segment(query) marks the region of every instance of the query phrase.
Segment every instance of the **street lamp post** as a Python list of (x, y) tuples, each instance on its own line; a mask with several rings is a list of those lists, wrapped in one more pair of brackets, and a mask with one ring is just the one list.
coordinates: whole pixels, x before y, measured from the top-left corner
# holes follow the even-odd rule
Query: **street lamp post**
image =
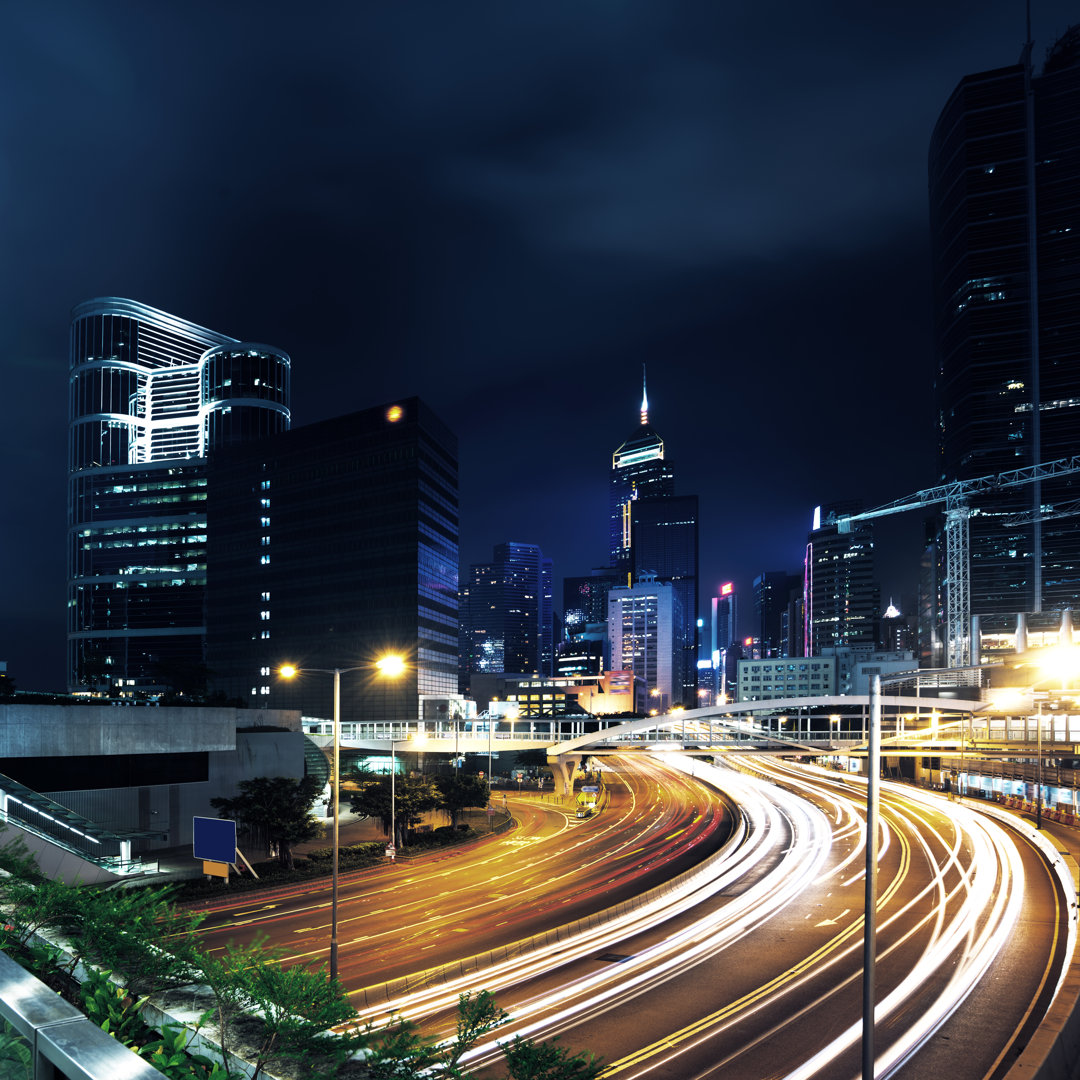
[[(340, 678), (342, 674), (369, 669), (368, 665), (331, 669), (301, 668), (286, 663), (279, 668), (279, 676), (288, 679), (306, 673), (332, 674), (333, 678), (333, 737), (332, 760), (332, 799), (333, 803), (332, 836), (331, 932), (329, 973), (331, 981), (336, 981), (338, 974), (338, 896), (340, 833), (340, 734), (341, 728), (340, 705)], [(396, 675), (404, 671), (404, 662), (401, 657), (391, 656), (380, 659), (375, 665), (383, 674)]]
[(863, 981), (862, 1063), (862, 1080), (874, 1080), (874, 1020), (875, 1000), (874, 983), (876, 967), (876, 907), (878, 842), (877, 833), (877, 821), (879, 797), (881, 707), (881, 675), (872, 675), (867, 759), (867, 784), (865, 890), (864, 914)]
[(338, 890), (339, 864), (340, 792), (340, 678), (342, 673), (363, 670), (358, 667), (343, 669), (298, 668), (292, 665), (284, 665), (278, 670), (281, 676), (288, 679), (303, 673), (320, 673), (333, 675), (333, 738), (332, 761), (332, 798), (333, 806), (332, 829), (332, 879), (331, 902), (330, 979), (336, 982), (338, 973)]
[(392, 728), (390, 733), (391, 763), (391, 788), (390, 843), (393, 854), (391, 858), (396, 857), (397, 838), (396, 831), (396, 768), (395, 745)]

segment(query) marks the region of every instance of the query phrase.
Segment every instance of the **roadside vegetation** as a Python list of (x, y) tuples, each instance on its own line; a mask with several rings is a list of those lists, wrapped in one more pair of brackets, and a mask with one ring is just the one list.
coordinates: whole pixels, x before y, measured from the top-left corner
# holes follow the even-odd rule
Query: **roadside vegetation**
[[(172, 1080), (256, 1080), (265, 1075), (306, 1080), (418, 1080), (421, 1076), (471, 1080), (461, 1061), (469, 1049), (506, 1022), (506, 1014), (486, 991), (460, 996), (456, 1035), (445, 1043), (423, 1036), (415, 1025), (390, 1016), (384, 1025), (349, 1026), (355, 1014), (341, 985), (330, 979), (324, 965), (283, 967), (280, 954), (259, 941), (208, 955), (199, 946), (200, 915), (178, 908), (169, 889), (109, 891), (67, 886), (42, 878), (24, 848), (16, 841), (0, 849), (0, 944), (3, 951)], [(517, 1038), (503, 1047), (505, 1075), (510, 1080), (595, 1080), (602, 1064), (586, 1052), (572, 1053), (554, 1040), (543, 1044)], [(193, 1013), (191, 1023), (152, 1023), (157, 1009)], [(0, 1062), (19, 1047), (5, 1049), (5, 1029), (0, 1029)], [(13, 1074), (26, 1062), (12, 1057)]]

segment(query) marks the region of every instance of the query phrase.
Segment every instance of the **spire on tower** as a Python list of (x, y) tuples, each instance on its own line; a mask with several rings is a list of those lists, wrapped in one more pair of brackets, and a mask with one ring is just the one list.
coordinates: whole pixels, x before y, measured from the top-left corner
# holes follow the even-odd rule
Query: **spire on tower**
[(642, 425), (648, 425), (648, 405), (646, 383), (646, 366), (643, 362), (643, 395), (640, 413)]

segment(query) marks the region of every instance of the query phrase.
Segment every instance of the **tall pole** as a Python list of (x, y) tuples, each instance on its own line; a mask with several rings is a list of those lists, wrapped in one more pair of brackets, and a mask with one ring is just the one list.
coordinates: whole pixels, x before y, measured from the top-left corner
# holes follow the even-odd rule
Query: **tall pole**
[(1037, 726), (1037, 780), (1036, 823), (1037, 829), (1041, 829), (1042, 825), (1043, 785), (1042, 725), (1043, 716), (1042, 703), (1042, 697), (1038, 701)]
[(338, 973), (338, 891), (339, 843), (340, 747), (340, 683), (341, 669), (334, 669), (333, 706), (334, 731), (333, 744), (333, 812), (332, 841), (332, 892), (331, 915), (330, 971), (330, 981), (336, 981)]
[(396, 762), (395, 753), (395, 746), (392, 729), (391, 730), (391, 815), (391, 833), (390, 842), (392, 850), (396, 853), (396, 824), (395, 801)]
[(877, 837), (878, 783), (880, 767), (881, 691), (881, 677), (874, 674), (871, 685), (870, 727), (867, 760), (868, 775), (867, 780), (865, 900), (864, 925), (863, 974), (862, 1075), (863, 1080), (874, 1080), (874, 1021), (875, 999), (874, 988), (876, 953), (876, 913)]

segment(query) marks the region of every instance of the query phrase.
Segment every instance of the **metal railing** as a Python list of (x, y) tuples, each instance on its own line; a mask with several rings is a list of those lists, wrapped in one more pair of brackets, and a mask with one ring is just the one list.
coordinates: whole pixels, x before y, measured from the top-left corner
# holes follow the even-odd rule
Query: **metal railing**
[(160, 1080), (163, 1074), (89, 1020), (72, 1005), (6, 955), (0, 954), (0, 1074), (7, 1080), (54, 1080), (59, 1076), (72, 1080)]

